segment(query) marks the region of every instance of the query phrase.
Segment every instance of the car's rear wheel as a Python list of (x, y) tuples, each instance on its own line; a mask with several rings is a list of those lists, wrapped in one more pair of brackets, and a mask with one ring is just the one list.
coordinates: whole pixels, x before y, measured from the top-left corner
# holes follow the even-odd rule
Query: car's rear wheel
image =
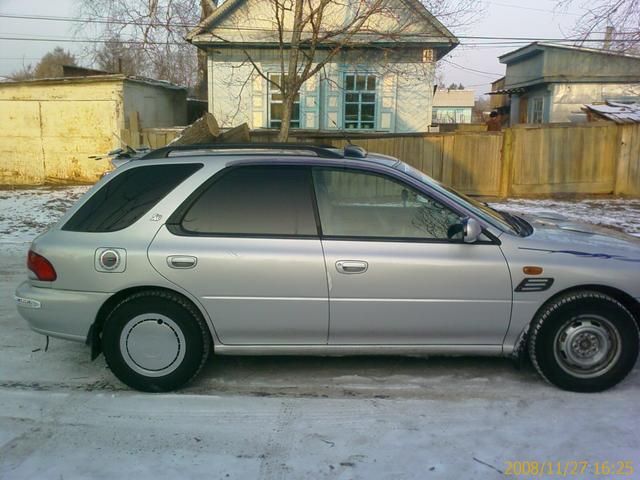
[(170, 292), (151, 290), (134, 294), (121, 301), (111, 312), (107, 318), (103, 327), (102, 346), (107, 363), (115, 375), (124, 383), (137, 390), (155, 392), (169, 391), (179, 388), (187, 383), (197, 375), (209, 355), (211, 344), (211, 339), (204, 320), (199, 312), (183, 298)]
[(631, 313), (617, 300), (607, 295), (592, 291), (571, 292), (561, 296), (544, 307), (539, 313), (531, 326), (529, 342), (529, 354), (534, 365), (538, 371), (546, 380), (563, 389), (580, 392), (595, 392), (605, 390), (619, 383), (633, 368), (638, 357), (639, 343), (638, 327)]

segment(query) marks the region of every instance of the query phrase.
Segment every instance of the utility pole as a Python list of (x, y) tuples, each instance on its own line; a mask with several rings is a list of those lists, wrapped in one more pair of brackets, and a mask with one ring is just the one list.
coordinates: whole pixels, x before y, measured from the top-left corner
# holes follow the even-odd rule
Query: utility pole
[(606, 50), (611, 50), (612, 42), (614, 34), (615, 31), (613, 26), (607, 26), (605, 31), (605, 35), (603, 44), (603, 48)]

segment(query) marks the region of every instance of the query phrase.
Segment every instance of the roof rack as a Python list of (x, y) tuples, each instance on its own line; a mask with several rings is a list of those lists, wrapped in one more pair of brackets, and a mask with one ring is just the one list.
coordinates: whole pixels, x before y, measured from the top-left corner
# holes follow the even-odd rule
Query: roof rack
[(200, 144), (168, 146), (162, 147), (152, 151), (143, 156), (139, 157), (139, 160), (167, 158), (173, 152), (207, 150), (280, 150), (303, 151), (314, 152), (318, 157), (325, 158), (341, 159), (347, 156), (362, 158), (366, 155), (366, 151), (360, 147), (349, 145), (344, 149), (344, 155), (335, 151), (334, 147), (328, 146), (320, 146), (301, 144), (279, 143), (243, 143), (239, 144)]

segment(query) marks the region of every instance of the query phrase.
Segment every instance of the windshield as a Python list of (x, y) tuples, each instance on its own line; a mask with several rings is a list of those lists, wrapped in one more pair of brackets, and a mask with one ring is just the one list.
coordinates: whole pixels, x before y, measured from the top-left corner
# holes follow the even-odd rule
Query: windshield
[(518, 234), (520, 233), (520, 228), (517, 222), (511, 220), (508, 214), (496, 211), (487, 205), (457, 191), (450, 187), (444, 185), (430, 177), (421, 171), (403, 162), (399, 162), (396, 167), (413, 178), (431, 187), (457, 202), (463, 201), (469, 209), (481, 218), (490, 223), (498, 226), (505, 230)]

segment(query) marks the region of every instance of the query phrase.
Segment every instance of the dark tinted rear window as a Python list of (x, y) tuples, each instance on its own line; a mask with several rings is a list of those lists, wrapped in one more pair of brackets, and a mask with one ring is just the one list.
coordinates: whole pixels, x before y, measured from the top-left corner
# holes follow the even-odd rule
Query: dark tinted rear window
[(110, 232), (123, 229), (131, 225), (144, 215), (181, 182), (203, 166), (200, 164), (173, 164), (171, 165), (153, 165), (138, 167), (119, 173), (83, 204), (81, 208), (69, 219), (62, 229), (70, 231), (91, 232)]
[(216, 234), (305, 236), (317, 234), (312, 198), (309, 169), (302, 167), (266, 166), (253, 166), (236, 168), (226, 172), (202, 193), (187, 211), (181, 222), (183, 231), (201, 234)]

